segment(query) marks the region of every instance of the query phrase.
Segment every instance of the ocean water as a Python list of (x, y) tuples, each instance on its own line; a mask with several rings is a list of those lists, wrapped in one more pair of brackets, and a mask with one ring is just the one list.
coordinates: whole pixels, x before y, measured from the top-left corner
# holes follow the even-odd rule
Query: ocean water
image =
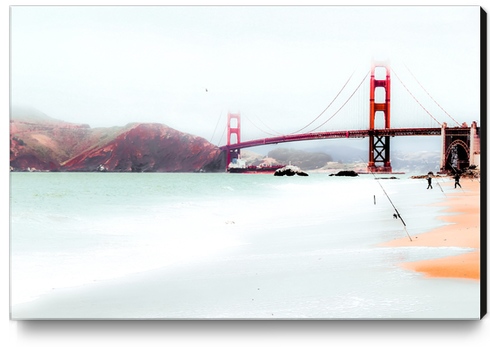
[(435, 184), (433, 190), (426, 190), (426, 182), (402, 175), (396, 180), (374, 180), (372, 174), (355, 177), (331, 177), (325, 174), (312, 174), (308, 177), (276, 177), (272, 175), (163, 173), (12, 173), (10, 177), (11, 308), (12, 318), (165, 318), (305, 318), (348, 319), (431, 318), (454, 319), (479, 318), (479, 285), (477, 281), (450, 279), (429, 279), (420, 274), (398, 268), (398, 263), (467, 253), (472, 249), (453, 247), (433, 248), (425, 247), (385, 248), (377, 244), (407, 235), (399, 219), (393, 219), (393, 208), (381, 189), (382, 185), (404, 219), (411, 237), (443, 225), (436, 217), (443, 215), (442, 208), (428, 205), (442, 200), (444, 195)]

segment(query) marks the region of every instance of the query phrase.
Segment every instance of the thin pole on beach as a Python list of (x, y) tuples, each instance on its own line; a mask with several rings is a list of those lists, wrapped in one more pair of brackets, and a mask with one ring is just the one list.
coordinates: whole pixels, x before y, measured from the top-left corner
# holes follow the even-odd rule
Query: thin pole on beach
[[(412, 240), (412, 239), (406, 228), (406, 224), (398, 211), (396, 207), (383, 187), (374, 173), (374, 172), (368, 170), (374, 177), (376, 182), (378, 183), (381, 188), (391, 204), (395, 211), (397, 216), (398, 216), (404, 227), (404, 229), (410, 240), (411, 242)], [(362, 158), (360, 159), (367, 165)]]
[[(434, 174), (434, 179), (439, 187), (441, 191), (445, 196), (446, 197), (447, 197), (441, 186), (438, 181), (436, 177), (435, 176)], [(429, 165), (427, 161), (425, 161), (427, 167), (430, 173), (430, 170), (431, 172)]]

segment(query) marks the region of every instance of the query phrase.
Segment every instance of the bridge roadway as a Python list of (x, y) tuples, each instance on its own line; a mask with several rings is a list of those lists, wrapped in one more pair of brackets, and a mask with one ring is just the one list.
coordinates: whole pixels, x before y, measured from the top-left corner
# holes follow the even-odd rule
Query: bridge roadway
[(220, 147), (221, 150), (231, 150), (278, 143), (297, 141), (337, 138), (364, 138), (373, 135), (380, 137), (381, 136), (434, 136), (441, 135), (441, 128), (419, 128), (397, 129), (393, 129), (385, 128), (387, 129), (364, 130), (342, 131), (323, 132), (292, 135), (287, 135), (248, 141)]

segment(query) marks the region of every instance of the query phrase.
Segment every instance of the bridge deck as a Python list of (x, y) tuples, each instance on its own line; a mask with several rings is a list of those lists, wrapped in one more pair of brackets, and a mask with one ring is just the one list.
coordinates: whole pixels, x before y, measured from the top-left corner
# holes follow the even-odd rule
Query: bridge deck
[(441, 135), (441, 128), (413, 128), (411, 129), (387, 129), (365, 130), (341, 131), (311, 133), (292, 135), (287, 135), (243, 142), (235, 144), (220, 147), (221, 150), (232, 150), (257, 146), (287, 142), (336, 138), (363, 138), (371, 135), (380, 136), (434, 136)]

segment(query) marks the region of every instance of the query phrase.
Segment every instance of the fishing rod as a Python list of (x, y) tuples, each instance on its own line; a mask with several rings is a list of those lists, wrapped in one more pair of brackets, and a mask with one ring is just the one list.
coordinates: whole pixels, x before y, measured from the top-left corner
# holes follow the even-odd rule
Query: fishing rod
[[(387, 193), (384, 188), (381, 184), (376, 176), (372, 170), (371, 172), (368, 168), (368, 170), (374, 177), (376, 181), (379, 185), (390, 202), (395, 211), (397, 216), (398, 216), (404, 227), (404, 229), (408, 236), (410, 240), (411, 242), (412, 240), (412, 239), (408, 232), (406, 228), (406, 224), (395, 206)], [(362, 158), (361, 156), (361, 160), (367, 165)]]
[[(442, 187), (439, 183), (434, 174), (434, 179), (439, 187), (441, 191), (442, 193), (443, 191), (443, 194), (447, 197), (445, 193), (442, 188)], [(430, 173), (431, 171), (429, 165), (427, 161), (425, 161), (426, 165), (429, 170)]]

